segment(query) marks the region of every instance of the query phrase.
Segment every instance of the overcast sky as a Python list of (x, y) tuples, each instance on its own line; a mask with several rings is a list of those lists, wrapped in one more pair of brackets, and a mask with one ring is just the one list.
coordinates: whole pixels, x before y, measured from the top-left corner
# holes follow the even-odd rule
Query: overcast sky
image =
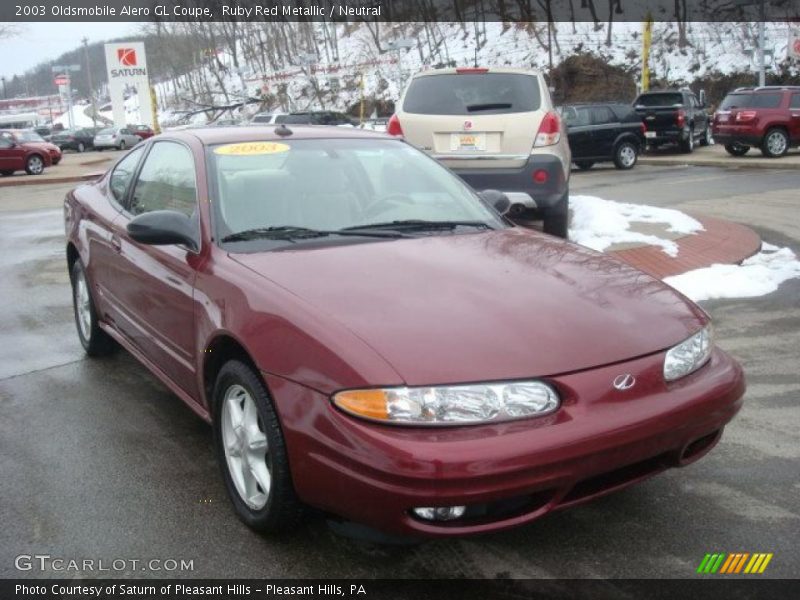
[(62, 53), (81, 45), (81, 38), (86, 37), (92, 42), (105, 40), (136, 33), (140, 24), (119, 22), (105, 23), (63, 23), (42, 22), (38, 23), (26, 23), (18, 25), (19, 35), (0, 40), (0, 74), (8, 79), (16, 74), (20, 74), (42, 62), (54, 60)]

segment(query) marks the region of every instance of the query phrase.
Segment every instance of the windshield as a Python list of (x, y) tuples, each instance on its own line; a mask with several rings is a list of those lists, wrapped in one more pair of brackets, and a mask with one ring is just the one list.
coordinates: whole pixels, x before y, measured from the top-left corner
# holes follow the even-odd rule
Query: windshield
[(22, 131), (15, 134), (17, 141), (22, 142), (44, 142), (45, 140), (37, 133), (33, 131)]
[(783, 96), (779, 93), (737, 93), (726, 96), (718, 110), (729, 110), (732, 108), (779, 108)]
[(442, 115), (503, 114), (536, 111), (541, 103), (538, 81), (535, 76), (509, 73), (471, 73), (469, 74), (445, 74), (416, 77), (412, 82), (403, 101), (403, 110), (408, 113)]
[(635, 102), (636, 106), (656, 107), (663, 106), (683, 105), (683, 98), (681, 93), (655, 93), (653, 94), (647, 94), (639, 96)]
[[(426, 155), (401, 141), (349, 139), (314, 139), (274, 142), (256, 142), (214, 146), (209, 154), (212, 171), (216, 180), (212, 203), (216, 210), (217, 237), (222, 239), (247, 230), (288, 227), (328, 231), (374, 226), (391, 228), (394, 221), (454, 222), (476, 222), (491, 228), (505, 227), (502, 220), (490, 209), (459, 179)], [(431, 227), (435, 233), (446, 233), (453, 230)]]

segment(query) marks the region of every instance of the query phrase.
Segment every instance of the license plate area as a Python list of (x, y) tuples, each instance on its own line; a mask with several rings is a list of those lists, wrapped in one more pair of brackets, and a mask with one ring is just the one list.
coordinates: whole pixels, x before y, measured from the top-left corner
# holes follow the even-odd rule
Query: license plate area
[(645, 133), (645, 137), (648, 138), (656, 138), (657, 136), (657, 132), (653, 131), (646, 131)]
[(450, 137), (450, 150), (456, 152), (484, 152), (486, 149), (486, 133), (453, 133)]

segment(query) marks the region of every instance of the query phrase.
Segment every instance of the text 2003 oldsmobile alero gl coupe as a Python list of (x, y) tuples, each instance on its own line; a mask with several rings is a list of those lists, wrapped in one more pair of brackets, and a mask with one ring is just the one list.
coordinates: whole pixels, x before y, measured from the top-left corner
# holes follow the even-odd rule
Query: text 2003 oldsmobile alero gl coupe
[(104, 354), (117, 343), (132, 353), (198, 414), (211, 422), (226, 486), (239, 517), (255, 529), (274, 532), (294, 526), (304, 504), (389, 533), (413, 536), (454, 535), (496, 530), (526, 523), (554, 509), (578, 504), (671, 467), (690, 463), (709, 451), (740, 406), (745, 384), (740, 367), (714, 344), (708, 315), (668, 286), (614, 259), (546, 235), (512, 226), (501, 215), (509, 201), (499, 193), (476, 194), (451, 172), (401, 140), (342, 128), (298, 127), (290, 129), (199, 129), (154, 137), (131, 150), (104, 178), (76, 189), (65, 198), (67, 251), (79, 337), (89, 356)]

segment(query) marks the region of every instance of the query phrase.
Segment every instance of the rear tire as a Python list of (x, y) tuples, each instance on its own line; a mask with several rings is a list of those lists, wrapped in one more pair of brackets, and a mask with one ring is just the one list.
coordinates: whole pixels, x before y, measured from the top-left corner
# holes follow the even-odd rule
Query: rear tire
[(123, 140), (121, 140), (118, 147), (119, 150), (125, 150), (126, 146), (126, 142)]
[(694, 151), (694, 138), (693, 129), (690, 125), (688, 137), (680, 142), (680, 148), (682, 152), (689, 154)]
[(90, 286), (81, 260), (77, 259), (73, 265), (70, 274), (71, 278), (74, 315), (79, 339), (87, 355), (91, 357), (96, 357), (108, 355), (115, 349), (115, 342), (99, 327), (97, 315)]
[(259, 374), (247, 364), (237, 360), (231, 360), (222, 367), (217, 377), (213, 395), (214, 407), (213, 429), (216, 450), (227, 492), (240, 519), (251, 528), (262, 533), (279, 533), (294, 529), (302, 518), (303, 506), (294, 491), (285, 443), (279, 419), (268, 392)]
[(764, 156), (771, 158), (777, 158), (787, 154), (789, 147), (789, 140), (788, 135), (784, 129), (778, 128), (773, 128), (768, 130), (761, 144), (761, 151)]
[(737, 143), (725, 144), (725, 149), (730, 155), (738, 157), (743, 156), (748, 153), (751, 147)]
[(587, 170), (591, 169), (594, 164), (595, 164), (594, 161), (586, 161), (580, 160), (582, 161), (575, 161), (575, 165), (581, 170)]
[(617, 169), (626, 170), (632, 169), (636, 164), (638, 160), (639, 149), (637, 145), (629, 141), (624, 141), (617, 145), (614, 155), (614, 163)]
[(705, 130), (699, 142), (699, 146), (709, 146), (712, 138), (710, 127), (708, 123), (706, 124)]
[(555, 205), (545, 211), (543, 215), (543, 231), (548, 234), (564, 239), (568, 238), (569, 213), (568, 204), (568, 193), (565, 193), (564, 197)]
[(77, 151), (78, 153), (82, 153), (84, 152), (86, 148), (83, 142), (79, 142), (77, 146)]

